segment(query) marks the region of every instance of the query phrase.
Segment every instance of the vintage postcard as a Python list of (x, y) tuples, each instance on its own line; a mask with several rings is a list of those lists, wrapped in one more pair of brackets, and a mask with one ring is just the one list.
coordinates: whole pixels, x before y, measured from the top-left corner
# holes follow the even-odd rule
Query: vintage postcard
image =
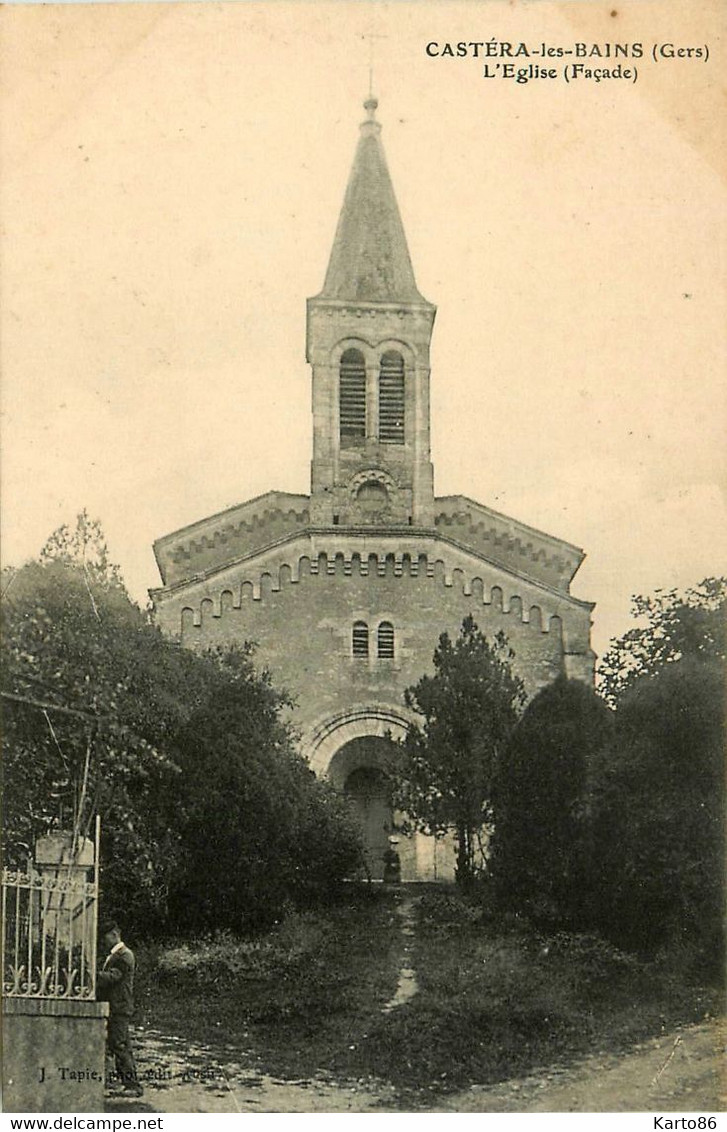
[(288, 1113), (719, 1112), (719, 1023), (725, 559), (725, 8), (718, 0), (412, 1), (241, 0), (237, 2), (7, 4), (1, 13), (3, 196), (2, 276), (5, 827), (3, 887), (5, 1106), (9, 1112)]

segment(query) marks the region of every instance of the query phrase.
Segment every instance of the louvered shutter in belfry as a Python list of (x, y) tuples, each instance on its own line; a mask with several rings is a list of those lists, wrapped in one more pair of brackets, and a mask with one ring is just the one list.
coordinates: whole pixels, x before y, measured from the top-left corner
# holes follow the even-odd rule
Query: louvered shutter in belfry
[(364, 357), (359, 350), (349, 349), (342, 354), (339, 372), (339, 401), (340, 433), (341, 437), (366, 437), (366, 374)]
[(379, 440), (387, 442), (404, 444), (404, 362), (402, 356), (394, 351), (388, 351), (381, 358), (379, 378)]

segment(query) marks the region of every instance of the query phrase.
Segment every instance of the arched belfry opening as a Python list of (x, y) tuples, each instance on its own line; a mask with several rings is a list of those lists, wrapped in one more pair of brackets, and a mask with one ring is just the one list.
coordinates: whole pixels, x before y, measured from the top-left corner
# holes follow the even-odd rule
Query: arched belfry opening
[(366, 437), (366, 370), (364, 356), (359, 350), (352, 348), (345, 350), (341, 358), (339, 370), (339, 415), (341, 444), (353, 443)]
[(391, 350), (384, 353), (381, 359), (379, 377), (379, 439), (384, 442), (402, 445), (405, 439), (405, 388), (404, 361), (402, 355), (396, 351)]

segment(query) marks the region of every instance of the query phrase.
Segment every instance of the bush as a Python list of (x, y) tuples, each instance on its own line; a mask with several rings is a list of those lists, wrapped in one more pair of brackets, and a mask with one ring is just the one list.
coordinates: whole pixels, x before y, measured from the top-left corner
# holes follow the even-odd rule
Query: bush
[(613, 715), (593, 691), (580, 682), (561, 677), (538, 693), (526, 709), (499, 764), (493, 790), (494, 830), (491, 846), (490, 868), (500, 907), (523, 912), (535, 923), (576, 925), (583, 922), (583, 897), (588, 885), (585, 855), (589, 823), (583, 806), (589, 763), (609, 736)]
[(324, 921), (315, 913), (295, 914), (286, 917), (282, 924), (265, 935), (252, 938), (241, 938), (228, 930), (217, 932), (212, 936), (195, 938), (160, 948), (154, 965), (160, 981), (180, 985), (187, 984), (201, 990), (226, 984), (236, 985), (241, 981), (262, 981), (283, 978), (300, 963), (301, 959), (319, 952), (324, 943), (325, 933)]
[(289, 732), (278, 716), (283, 700), (266, 678), (256, 675), (246, 654), (230, 652), (220, 659), (220, 677), (213, 697), (196, 713), (178, 737), (177, 750), (182, 771), (181, 796), (174, 819), (179, 825), (186, 856), (169, 897), (174, 919), (196, 932), (225, 926), (238, 931), (256, 930), (272, 924), (292, 908), (331, 898), (345, 877), (359, 868), (361, 849), (358, 831), (344, 802), (329, 785), (319, 781), (305, 761), (293, 751)]
[(725, 731), (723, 712), (724, 672), (720, 662), (686, 659), (672, 662), (655, 675), (637, 682), (622, 698), (617, 715), (614, 739), (593, 767), (590, 802), (592, 831), (591, 866), (593, 878), (592, 920), (595, 926), (618, 945), (651, 954), (671, 948), (691, 954), (694, 968), (721, 970), (724, 897), (724, 765)]
[(482, 922), (487, 916), (486, 910), (478, 899), (478, 890), (467, 894), (460, 889), (456, 890), (448, 889), (429, 891), (420, 899), (418, 911), (421, 922), (429, 927), (448, 929), (458, 925), (470, 925)]

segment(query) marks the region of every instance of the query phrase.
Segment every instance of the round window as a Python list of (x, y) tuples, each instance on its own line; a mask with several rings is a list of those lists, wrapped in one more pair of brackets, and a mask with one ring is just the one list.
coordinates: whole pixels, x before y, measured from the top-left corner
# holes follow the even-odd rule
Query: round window
[(356, 496), (357, 503), (366, 515), (375, 515), (387, 510), (389, 503), (389, 496), (386, 487), (378, 481), (366, 481), (359, 489)]

